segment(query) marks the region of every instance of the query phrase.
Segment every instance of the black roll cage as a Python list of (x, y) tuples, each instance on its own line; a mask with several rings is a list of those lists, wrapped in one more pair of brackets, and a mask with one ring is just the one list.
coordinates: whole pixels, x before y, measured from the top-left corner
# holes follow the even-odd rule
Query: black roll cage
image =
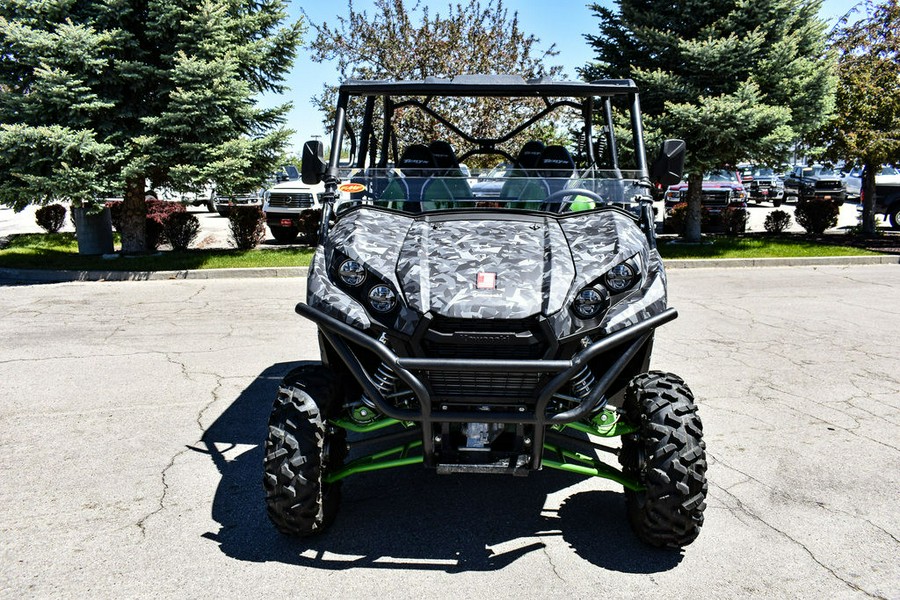
[[(361, 169), (368, 167), (386, 168), (389, 156), (397, 160), (396, 140), (391, 135), (393, 114), (399, 108), (416, 107), (475, 147), (460, 156), (460, 161), (475, 154), (492, 153), (511, 158), (496, 147), (517, 135), (554, 110), (567, 106), (581, 111), (584, 124), (586, 152), (589, 157), (594, 157), (593, 136), (593, 117), (597, 98), (601, 99), (604, 135), (611, 154), (612, 168), (619, 168), (613, 124), (611, 99), (624, 96), (628, 99), (635, 150), (636, 169), (642, 178), (649, 181), (638, 89), (632, 80), (604, 80), (587, 83), (553, 81), (546, 78), (531, 80), (512, 75), (464, 75), (449, 79), (431, 77), (418, 81), (371, 81), (349, 80), (340, 85), (331, 145), (332, 150), (324, 177), (327, 189), (330, 182), (336, 187), (339, 178), (340, 154), (345, 130), (348, 126), (347, 111), (351, 97), (364, 97), (366, 101), (362, 128), (357, 149), (357, 138), (350, 132), (352, 166)], [(514, 129), (497, 138), (478, 138), (470, 135), (429, 106), (434, 97), (498, 97), (539, 98), (544, 101), (544, 108)], [(384, 108), (383, 129), (379, 144), (378, 161), (367, 165), (371, 144), (375, 139), (374, 123), (375, 99), (383, 97)]]

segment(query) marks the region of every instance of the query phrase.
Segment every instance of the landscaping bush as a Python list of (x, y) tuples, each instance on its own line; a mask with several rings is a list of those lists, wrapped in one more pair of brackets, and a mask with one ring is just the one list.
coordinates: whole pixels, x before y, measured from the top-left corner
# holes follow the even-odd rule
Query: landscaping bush
[(825, 230), (836, 226), (838, 221), (839, 208), (836, 204), (829, 200), (809, 200), (798, 202), (795, 212), (795, 218), (798, 224), (811, 234), (816, 235), (822, 234)]
[(238, 249), (245, 250), (253, 249), (265, 239), (265, 214), (259, 206), (236, 205), (231, 207), (229, 214), (229, 226), (233, 242)]
[(65, 207), (59, 204), (51, 204), (37, 209), (36, 214), (36, 223), (48, 233), (57, 233), (62, 226), (67, 212)]
[(174, 250), (186, 250), (199, 234), (200, 224), (198, 218), (194, 215), (185, 211), (179, 211), (168, 214), (163, 221), (164, 234)]
[(299, 225), (299, 235), (307, 244), (314, 245), (318, 244), (318, 239), (322, 216), (322, 209), (312, 209), (302, 212), (298, 219)]
[[(684, 235), (684, 230), (687, 212), (687, 202), (682, 202), (675, 205), (671, 210), (666, 213), (664, 224), (664, 231), (680, 235)], [(709, 210), (705, 207), (701, 207), (701, 230), (707, 230), (710, 220)]]
[(723, 209), (721, 215), (722, 225), (727, 235), (736, 235), (744, 233), (749, 219), (748, 211), (742, 207), (730, 206)]
[(767, 215), (764, 224), (765, 230), (770, 233), (779, 234), (785, 231), (791, 224), (791, 215), (785, 211), (779, 210), (774, 210)]
[[(148, 250), (154, 250), (167, 240), (164, 223), (168, 215), (187, 212), (185, 206), (179, 203), (152, 199), (146, 199), (146, 205), (147, 213), (146, 217), (145, 242)], [(111, 201), (106, 204), (110, 209), (113, 226), (115, 230), (121, 233), (121, 224), (123, 201)]]

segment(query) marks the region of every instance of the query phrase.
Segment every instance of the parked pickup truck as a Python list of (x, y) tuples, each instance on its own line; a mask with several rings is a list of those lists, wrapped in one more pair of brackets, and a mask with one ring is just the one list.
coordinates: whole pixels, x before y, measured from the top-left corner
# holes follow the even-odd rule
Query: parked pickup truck
[(785, 197), (795, 197), (797, 201), (822, 200), (831, 201), (839, 206), (843, 204), (846, 198), (846, 193), (842, 179), (841, 174), (830, 167), (819, 165), (808, 166), (798, 165), (785, 175), (784, 188)]
[(900, 230), (900, 182), (894, 183), (880, 183), (876, 182), (875, 215), (879, 214), (884, 215), (885, 220), (889, 221), (892, 228), (896, 230)]
[(283, 243), (294, 242), (301, 230), (301, 219), (304, 214), (322, 207), (319, 195), (324, 192), (324, 185), (309, 186), (304, 184), (298, 179), (289, 179), (276, 184), (264, 194), (263, 210), (266, 216), (266, 222), (276, 240)]

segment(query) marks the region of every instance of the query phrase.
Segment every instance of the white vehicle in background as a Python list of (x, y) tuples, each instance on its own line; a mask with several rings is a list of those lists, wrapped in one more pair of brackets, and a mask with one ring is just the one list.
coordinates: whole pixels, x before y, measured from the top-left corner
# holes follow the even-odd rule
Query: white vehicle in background
[(293, 173), (287, 171), (289, 178), (279, 182), (265, 192), (263, 202), (263, 210), (266, 216), (266, 222), (275, 240), (284, 243), (289, 243), (295, 241), (301, 232), (308, 232), (310, 220), (314, 223), (319, 223), (322, 206), (320, 196), (324, 191), (324, 184), (310, 186), (303, 183), (293, 168)]
[(148, 190), (145, 198), (154, 198), (159, 200), (182, 203), (186, 206), (204, 207), (210, 212), (216, 212), (215, 200), (216, 200), (215, 190), (212, 185), (208, 185), (197, 192), (179, 192), (169, 188), (156, 188)]
[[(848, 198), (858, 202), (861, 191), (863, 166), (856, 166), (844, 175), (843, 179), (847, 192)], [(876, 185), (887, 185), (900, 184), (900, 169), (885, 164), (880, 171), (876, 174)]]

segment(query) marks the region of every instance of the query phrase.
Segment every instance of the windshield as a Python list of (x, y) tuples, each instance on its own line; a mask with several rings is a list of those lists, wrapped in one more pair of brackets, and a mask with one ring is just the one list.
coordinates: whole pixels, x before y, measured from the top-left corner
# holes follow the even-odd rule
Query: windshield
[(764, 167), (760, 167), (753, 169), (752, 173), (754, 177), (770, 177), (774, 175), (773, 169)]
[(510, 168), (503, 164), (473, 179), (454, 169), (392, 169), (346, 170), (342, 174), (336, 210), (338, 214), (353, 206), (366, 205), (412, 213), (467, 209), (504, 209), (561, 213), (584, 211), (609, 206), (618, 206), (639, 215), (639, 203), (651, 200), (647, 187), (639, 184), (638, 173), (607, 170), (589, 169), (582, 171), (544, 169), (539, 172)]
[(705, 175), (704, 180), (716, 182), (738, 182), (737, 176), (736, 172), (722, 169), (724, 170), (717, 170), (709, 172)]

